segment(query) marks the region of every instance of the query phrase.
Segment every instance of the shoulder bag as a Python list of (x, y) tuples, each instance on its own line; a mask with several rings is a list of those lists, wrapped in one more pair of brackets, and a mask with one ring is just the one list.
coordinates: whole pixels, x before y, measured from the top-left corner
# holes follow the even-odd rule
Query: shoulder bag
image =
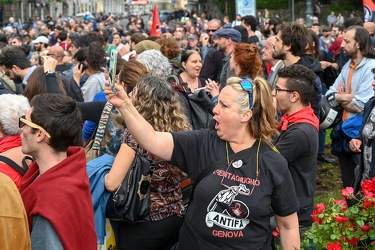
[(138, 145), (134, 160), (128, 172), (119, 188), (111, 195), (107, 205), (106, 216), (110, 219), (119, 221), (136, 222), (144, 220), (149, 215), (150, 209), (150, 185), (154, 168), (155, 168), (155, 162), (140, 154)]

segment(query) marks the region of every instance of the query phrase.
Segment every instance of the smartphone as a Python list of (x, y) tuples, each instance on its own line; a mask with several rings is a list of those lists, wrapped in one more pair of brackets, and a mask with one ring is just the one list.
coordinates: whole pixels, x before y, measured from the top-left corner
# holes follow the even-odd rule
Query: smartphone
[(81, 72), (85, 72), (83, 71), (87, 70), (88, 66), (87, 62), (83, 61), (81, 61), (79, 65), (79, 68), (81, 68)]
[(112, 50), (111, 53), (110, 57), (109, 72), (109, 81), (111, 88), (113, 88), (115, 87), (116, 77), (116, 70), (117, 60), (118, 52), (116, 50)]

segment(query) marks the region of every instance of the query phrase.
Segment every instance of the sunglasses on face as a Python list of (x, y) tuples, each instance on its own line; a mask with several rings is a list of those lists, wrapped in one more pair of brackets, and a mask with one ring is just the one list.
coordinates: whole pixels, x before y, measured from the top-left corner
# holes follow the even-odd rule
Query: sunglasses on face
[(207, 33), (212, 32), (213, 32), (213, 33), (217, 31), (219, 29), (207, 29)]
[(246, 79), (245, 79), (241, 81), (240, 84), (243, 90), (249, 93), (249, 100), (250, 110), (252, 110), (253, 106), (253, 85), (250, 80)]
[(47, 138), (51, 138), (50, 134), (43, 128), (40, 126), (30, 121), (26, 120), (26, 118), (24, 114), (23, 116), (19, 117), (19, 128), (23, 128), (26, 124), (27, 125), (35, 129), (38, 129), (42, 131), (46, 134)]

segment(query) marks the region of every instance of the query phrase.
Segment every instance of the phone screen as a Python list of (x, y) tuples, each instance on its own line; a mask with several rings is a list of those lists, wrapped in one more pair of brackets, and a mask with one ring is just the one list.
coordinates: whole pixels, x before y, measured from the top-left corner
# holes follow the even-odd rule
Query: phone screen
[(116, 78), (116, 74), (117, 56), (118, 52), (116, 50), (112, 50), (111, 52), (109, 68), (109, 78), (110, 86), (113, 88), (115, 85)]

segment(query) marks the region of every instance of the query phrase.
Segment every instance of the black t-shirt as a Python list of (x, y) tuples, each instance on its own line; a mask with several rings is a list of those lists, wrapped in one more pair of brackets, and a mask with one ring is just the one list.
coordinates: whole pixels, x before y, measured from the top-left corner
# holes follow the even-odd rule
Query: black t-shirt
[[(198, 246), (202, 246), (201, 242), (206, 242), (205, 246), (215, 246), (219, 249), (271, 249), (270, 216), (274, 213), (281, 216), (287, 216), (297, 211), (299, 207), (297, 201), (293, 183), (285, 158), (268, 147), (263, 141), (260, 146), (268, 149), (258, 155), (255, 153), (241, 159), (234, 159), (232, 165), (223, 164), (199, 182), (194, 193), (194, 198), (187, 211), (184, 224), (181, 231), (179, 243), (179, 249), (194, 249)], [(221, 140), (217, 135), (216, 131), (204, 130), (172, 133), (174, 144), (174, 150), (172, 155), (171, 164), (178, 166), (190, 175), (194, 181), (202, 171), (218, 161), (226, 158), (226, 142)], [(256, 178), (256, 161), (258, 157), (259, 176)], [(190, 227), (196, 235), (184, 232)], [(233, 152), (228, 143), (228, 152), (231, 156)], [(258, 147), (258, 140), (253, 147)]]
[(260, 42), (257, 36), (256, 35), (252, 35), (254, 36), (249, 37), (247, 42), (249, 43), (247, 44), (254, 44), (259, 46), (260, 44)]
[(285, 157), (288, 162), (290, 170), (296, 190), (298, 200), (300, 207), (298, 213), (299, 225), (309, 226), (312, 224), (311, 215), (314, 209), (314, 199), (316, 188), (316, 172), (318, 148), (318, 131), (313, 125), (306, 123), (291, 124), (286, 131), (281, 132), (280, 136), (276, 139), (275, 144), (280, 153)]

